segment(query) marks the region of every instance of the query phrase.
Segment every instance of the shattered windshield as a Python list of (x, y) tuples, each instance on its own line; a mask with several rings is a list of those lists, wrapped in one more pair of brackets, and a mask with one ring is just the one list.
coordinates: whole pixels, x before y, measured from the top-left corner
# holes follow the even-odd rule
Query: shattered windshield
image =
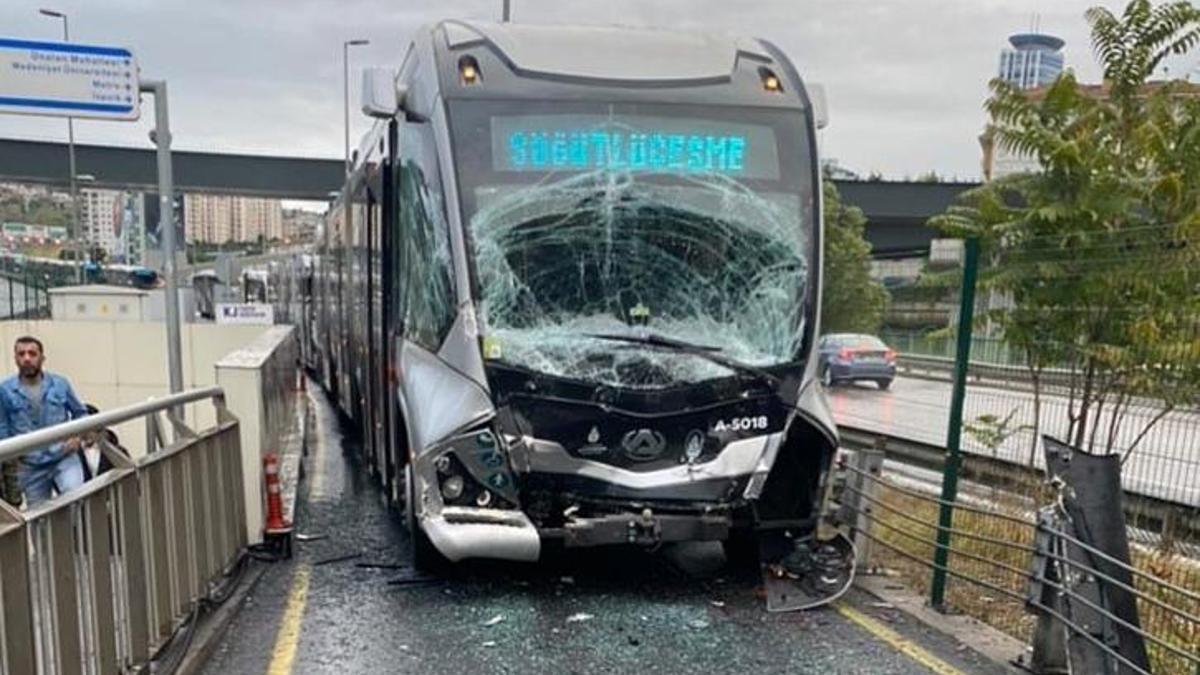
[[(530, 114), (528, 108), (480, 110), (476, 102), (470, 111), (453, 118), (459, 137), (459, 167), (464, 216), (472, 248), (484, 353), (488, 359), (552, 375), (625, 388), (659, 388), (736, 375), (732, 362), (765, 368), (794, 361), (804, 336), (810, 278), (812, 190), (801, 117), (773, 112), (738, 111), (722, 120), (708, 110), (639, 106), (626, 112), (615, 106)], [(705, 358), (704, 350), (714, 346), (723, 358)]]

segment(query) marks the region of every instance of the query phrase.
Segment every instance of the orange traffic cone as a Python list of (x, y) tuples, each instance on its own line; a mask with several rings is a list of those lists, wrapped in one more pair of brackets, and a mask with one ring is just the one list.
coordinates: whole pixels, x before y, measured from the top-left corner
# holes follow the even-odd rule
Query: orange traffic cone
[(279, 474), (279, 459), (277, 454), (269, 453), (264, 458), (264, 473), (267, 501), (267, 517), (264, 530), (268, 534), (278, 534), (291, 532), (291, 524), (284, 519)]

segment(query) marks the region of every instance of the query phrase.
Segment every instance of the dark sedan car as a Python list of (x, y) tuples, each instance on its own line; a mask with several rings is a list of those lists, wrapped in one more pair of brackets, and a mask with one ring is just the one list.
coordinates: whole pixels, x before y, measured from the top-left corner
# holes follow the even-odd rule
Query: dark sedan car
[(863, 334), (830, 334), (821, 338), (818, 347), (821, 378), (824, 385), (829, 388), (840, 382), (873, 381), (882, 389), (887, 389), (896, 375), (896, 353), (877, 337)]

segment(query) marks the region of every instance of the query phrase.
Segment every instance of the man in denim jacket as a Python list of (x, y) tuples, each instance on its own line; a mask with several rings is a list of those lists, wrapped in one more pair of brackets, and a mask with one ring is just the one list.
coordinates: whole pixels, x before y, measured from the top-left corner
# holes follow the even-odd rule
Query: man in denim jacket
[[(41, 368), (45, 358), (43, 345), (37, 338), (26, 336), (17, 339), (14, 348), (16, 364), (19, 372), (0, 383), (0, 438), (8, 438), (84, 416), (88, 413), (64, 377), (46, 372)], [(79, 439), (73, 438), (30, 451), (21, 458), (18, 476), (28, 506), (33, 506), (50, 498), (52, 489), (61, 494), (81, 485), (84, 481), (82, 466), (78, 451), (80, 447)]]

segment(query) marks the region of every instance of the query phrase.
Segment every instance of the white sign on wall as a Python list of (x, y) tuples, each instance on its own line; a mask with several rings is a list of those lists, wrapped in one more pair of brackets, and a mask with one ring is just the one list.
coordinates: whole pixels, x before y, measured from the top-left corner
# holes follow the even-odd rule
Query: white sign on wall
[(130, 50), (118, 47), (0, 38), (0, 112), (53, 116), (135, 120), (139, 115), (139, 79), (136, 59)]
[(243, 324), (274, 325), (273, 305), (258, 303), (217, 303), (216, 308), (215, 319), (217, 324)]

